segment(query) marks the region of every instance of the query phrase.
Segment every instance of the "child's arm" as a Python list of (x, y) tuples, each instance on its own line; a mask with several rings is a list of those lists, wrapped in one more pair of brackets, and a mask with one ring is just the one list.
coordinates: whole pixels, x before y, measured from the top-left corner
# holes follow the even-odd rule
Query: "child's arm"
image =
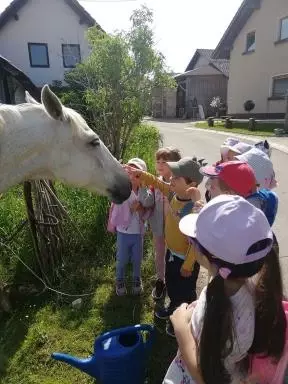
[(113, 202), (110, 206), (109, 210), (108, 219), (107, 228), (108, 232), (115, 233), (116, 229), (116, 228), (113, 222), (113, 214), (114, 204)]
[(189, 198), (195, 203), (200, 200), (201, 200), (201, 193), (199, 189), (195, 187), (191, 187), (187, 189), (186, 192), (187, 197)]
[(187, 311), (191, 311), (186, 304), (183, 304), (175, 310), (173, 314), (170, 318), (173, 325), (179, 348), (182, 357), (184, 361), (188, 371), (194, 380), (198, 384), (205, 384), (198, 363), (198, 349), (197, 344), (192, 334), (191, 329), (191, 324), (187, 320)]
[(142, 171), (134, 168), (126, 166), (126, 169), (131, 173), (137, 176), (139, 176), (140, 180), (143, 185), (149, 187), (151, 184), (155, 189), (159, 189), (163, 194), (164, 195), (168, 197), (170, 192), (170, 185), (160, 180), (155, 176), (147, 172)]
[(197, 251), (195, 245), (191, 244), (190, 245), (186, 254), (185, 260), (181, 268), (180, 272), (183, 277), (190, 277), (192, 273), (194, 264), (196, 260), (196, 253)]
[(155, 203), (154, 194), (150, 189), (141, 187), (139, 190), (139, 201), (144, 208), (149, 208), (153, 207)]
[(163, 195), (168, 197), (170, 192), (170, 185), (160, 180), (155, 176), (151, 174), (144, 172), (142, 172), (140, 176), (140, 180), (143, 185), (148, 186), (152, 185), (155, 189), (159, 189), (163, 194)]

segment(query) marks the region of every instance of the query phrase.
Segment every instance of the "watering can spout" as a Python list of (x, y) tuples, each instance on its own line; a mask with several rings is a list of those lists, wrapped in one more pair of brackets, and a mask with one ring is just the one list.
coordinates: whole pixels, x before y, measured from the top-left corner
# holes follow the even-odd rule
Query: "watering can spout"
[(53, 353), (52, 356), (53, 359), (63, 362), (86, 373), (91, 375), (91, 371), (94, 371), (94, 377), (96, 377), (95, 372), (95, 362), (92, 357), (85, 359), (80, 359), (73, 356), (67, 354), (57, 353)]

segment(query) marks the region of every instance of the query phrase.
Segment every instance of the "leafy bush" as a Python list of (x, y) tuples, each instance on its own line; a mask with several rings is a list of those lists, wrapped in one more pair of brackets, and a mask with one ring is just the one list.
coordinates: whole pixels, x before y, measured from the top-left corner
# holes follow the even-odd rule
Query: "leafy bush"
[(248, 100), (244, 103), (244, 107), (245, 111), (250, 112), (255, 108), (255, 104), (252, 100)]

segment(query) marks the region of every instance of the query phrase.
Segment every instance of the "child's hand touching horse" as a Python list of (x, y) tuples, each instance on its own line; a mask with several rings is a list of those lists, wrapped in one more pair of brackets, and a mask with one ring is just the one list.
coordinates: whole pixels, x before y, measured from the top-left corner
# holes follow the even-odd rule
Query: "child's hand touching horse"
[(142, 172), (143, 173), (145, 172), (129, 165), (125, 164), (126, 165), (123, 165), (124, 170), (125, 169), (127, 173), (133, 177), (137, 177), (141, 176)]

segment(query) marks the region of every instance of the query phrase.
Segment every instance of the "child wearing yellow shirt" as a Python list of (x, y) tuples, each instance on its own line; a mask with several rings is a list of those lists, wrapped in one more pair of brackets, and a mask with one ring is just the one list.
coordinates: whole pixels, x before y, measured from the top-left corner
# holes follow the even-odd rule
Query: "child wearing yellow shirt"
[(166, 212), (165, 221), (165, 240), (167, 249), (166, 254), (166, 279), (167, 294), (170, 300), (170, 305), (155, 312), (155, 316), (161, 319), (168, 320), (166, 331), (169, 336), (174, 336), (174, 330), (169, 318), (175, 309), (184, 302), (189, 303), (196, 300), (196, 283), (199, 272), (199, 264), (194, 261), (196, 257), (194, 248), (190, 245), (187, 237), (183, 235), (179, 229), (179, 222), (182, 217), (192, 212), (194, 202), (198, 201), (201, 197), (200, 192), (197, 188), (203, 179), (200, 169), (203, 164), (195, 158), (185, 157), (177, 162), (166, 162), (172, 173), (170, 185), (160, 180), (151, 174), (132, 169), (130, 171), (138, 174), (142, 183), (147, 186), (151, 185), (158, 189), (168, 198), (169, 202)]

